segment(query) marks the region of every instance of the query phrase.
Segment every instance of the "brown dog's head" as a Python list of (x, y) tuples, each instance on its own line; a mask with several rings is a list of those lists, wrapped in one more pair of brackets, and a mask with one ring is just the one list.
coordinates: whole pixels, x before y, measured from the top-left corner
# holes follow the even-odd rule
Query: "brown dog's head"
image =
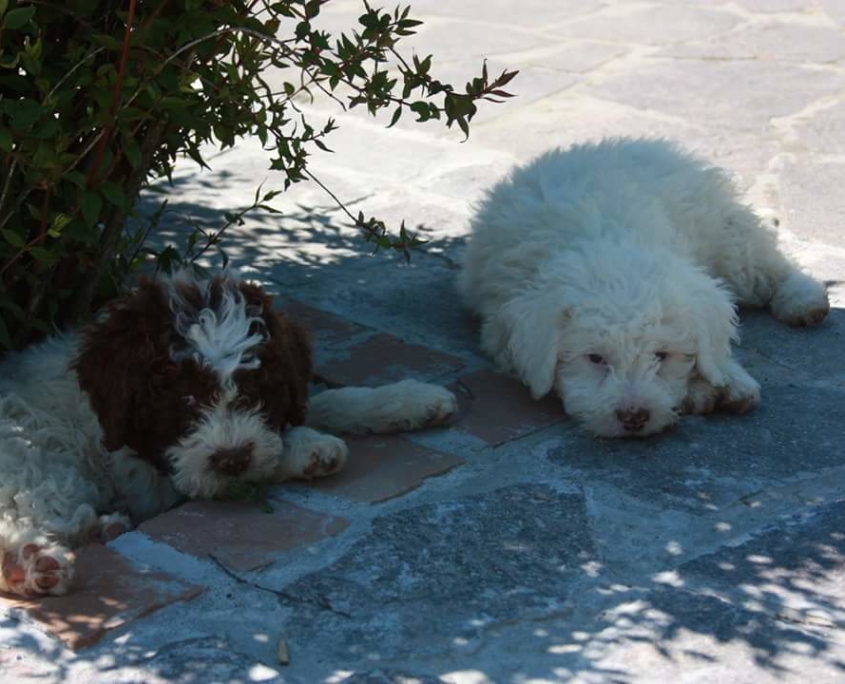
[(126, 446), (161, 470), (169, 472), (177, 488), (190, 497), (211, 497), (222, 493), (233, 480), (256, 481), (271, 477), (282, 449), (281, 432), (288, 426), (304, 422), (312, 363), (308, 333), (271, 307), (271, 299), (261, 288), (226, 274), (204, 281), (184, 272), (167, 279), (144, 280), (135, 292), (112, 304), (104, 318), (83, 331), (80, 349), (74, 364), (80, 386), (87, 394), (103, 430), (103, 445), (111, 451)]

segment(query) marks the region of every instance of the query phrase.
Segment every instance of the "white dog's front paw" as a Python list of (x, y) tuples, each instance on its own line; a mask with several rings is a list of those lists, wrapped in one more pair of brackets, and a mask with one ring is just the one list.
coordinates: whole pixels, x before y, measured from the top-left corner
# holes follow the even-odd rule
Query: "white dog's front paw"
[(309, 428), (300, 427), (291, 429), (284, 437), (285, 444), (280, 479), (311, 479), (331, 475), (341, 470), (348, 456), (348, 447), (344, 441), (336, 437), (318, 432)]
[(724, 370), (724, 374), (727, 382), (724, 387), (719, 388), (718, 409), (732, 413), (742, 414), (751, 410), (759, 404), (761, 396), (761, 389), (759, 383), (747, 373), (744, 368), (732, 359)]
[(797, 270), (779, 286), (770, 304), (773, 315), (779, 320), (789, 325), (796, 326), (812, 326), (822, 321), (829, 314), (830, 306), (825, 286), (808, 275)]
[(389, 432), (407, 431), (440, 426), (447, 422), (458, 410), (458, 404), (456, 396), (444, 387), (412, 380), (396, 384), (397, 391), (394, 404), (390, 410), (390, 416), (384, 431)]
[(10, 550), (3, 554), (0, 566), (0, 590), (19, 596), (32, 598), (44, 595), (60, 595), (68, 592), (73, 578), (73, 557), (67, 548), (54, 544), (28, 543), (16, 550)]
[(718, 390), (711, 384), (700, 376), (697, 375), (690, 379), (688, 384), (687, 395), (681, 406), (680, 413), (688, 415), (701, 415), (711, 413), (715, 410), (719, 396)]

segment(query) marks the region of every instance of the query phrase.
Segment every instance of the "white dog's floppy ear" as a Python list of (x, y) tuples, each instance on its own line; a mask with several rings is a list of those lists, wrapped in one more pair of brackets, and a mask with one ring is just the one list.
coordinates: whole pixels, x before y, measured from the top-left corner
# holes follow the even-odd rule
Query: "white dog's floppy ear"
[(523, 293), (502, 306), (495, 320), (488, 321), (486, 325), (498, 327), (499, 349), (494, 353), (500, 359), (504, 356), (518, 376), (529, 388), (534, 398), (541, 398), (551, 391), (554, 384), (562, 327), (568, 315), (560, 288), (553, 288), (547, 291), (531, 290)]
[(723, 386), (726, 381), (722, 369), (731, 355), (731, 344), (738, 340), (737, 326), (738, 322), (736, 310), (728, 289), (719, 282), (703, 273), (697, 273), (691, 290), (692, 298), (688, 305), (688, 310), (692, 320), (691, 327), (696, 343), (696, 365), (699, 373), (713, 386)]

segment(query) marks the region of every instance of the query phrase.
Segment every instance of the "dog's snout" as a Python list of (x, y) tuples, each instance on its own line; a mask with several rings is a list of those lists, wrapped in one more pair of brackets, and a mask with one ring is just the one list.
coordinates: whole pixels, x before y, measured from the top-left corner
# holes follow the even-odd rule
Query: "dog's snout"
[(242, 474), (248, 469), (251, 463), (253, 454), (254, 444), (250, 442), (243, 445), (218, 450), (212, 454), (209, 460), (209, 467), (211, 471), (224, 475), (235, 476)]
[(634, 433), (639, 432), (643, 429), (650, 418), (650, 414), (649, 409), (641, 408), (635, 409), (620, 409), (616, 411), (616, 416), (619, 421), (627, 432)]

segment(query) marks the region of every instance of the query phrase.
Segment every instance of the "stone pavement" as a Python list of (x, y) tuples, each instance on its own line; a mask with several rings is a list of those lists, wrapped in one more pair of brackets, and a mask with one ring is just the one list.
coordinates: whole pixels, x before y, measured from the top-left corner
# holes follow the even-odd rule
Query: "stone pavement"
[[(389, 255), (372, 255), (316, 186), (299, 186), (283, 199), (284, 216), (255, 217), (229, 239), (233, 262), (283, 296), (291, 313), (314, 328), (320, 377), (338, 384), (373, 383), (409, 376), (453, 385), (461, 398), (461, 414), (449, 429), (353, 441), (350, 467), (333, 480), (274, 488), (268, 513), (251, 503), (193, 503), (153, 520), (105, 547), (88, 547), (81, 552), (82, 586), (74, 597), (0, 607), (0, 680), (11, 682), (290, 682), (294, 683), (505, 682), (845, 682), (845, 237), (845, 4), (842, 0), (418, 0), (413, 10), (427, 22), (412, 44), (423, 54), (433, 52), (443, 78), (471, 77), (486, 56), (492, 69), (519, 68), (512, 102), (483, 108), (465, 145), (458, 134), (404, 120), (392, 130), (358, 112), (338, 115), (326, 102), (302, 104), (313, 117), (337, 116), (341, 128), (330, 140), (337, 153), (313, 158), (312, 171), (354, 209), (418, 227), (431, 242), (407, 267)], [(736, 172), (751, 201), (777, 224), (788, 251), (829, 284), (834, 308), (825, 324), (812, 332), (784, 329), (762, 314), (744, 315), (741, 359), (763, 384), (763, 404), (752, 416), (686, 419), (674, 434), (641, 442), (601, 442), (580, 433), (554, 401), (532, 402), (522, 387), (494, 373), (479, 353), (473, 323), (459, 306), (453, 288), (473, 198), (514, 164), (546, 148), (607, 135), (660, 135), (674, 138)], [(187, 164), (177, 176), (170, 207), (205, 220), (249, 201), (267, 163), (257, 145), (243, 144), (212, 159), (213, 172), (200, 174)], [(333, 0), (322, 19), (329, 28), (349, 27), (357, 17), (358, 0)], [(290, 665), (276, 662), (279, 639), (288, 646)]]

